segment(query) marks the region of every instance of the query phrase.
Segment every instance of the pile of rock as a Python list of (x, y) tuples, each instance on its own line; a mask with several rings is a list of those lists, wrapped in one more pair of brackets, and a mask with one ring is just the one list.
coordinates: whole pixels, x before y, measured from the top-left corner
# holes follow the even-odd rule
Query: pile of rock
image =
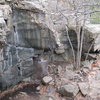
[[(64, 71), (62, 76), (62, 72), (61, 70), (63, 69), (60, 69), (60, 73), (58, 73), (58, 75), (59, 77), (56, 76), (56, 79), (53, 79), (55, 78), (51, 75), (52, 76), (45, 76), (42, 80), (42, 82), (43, 84), (48, 86), (56, 84), (56, 87), (55, 92), (60, 94), (61, 97), (68, 98), (75, 98), (79, 96), (77, 95), (81, 94), (82, 97), (87, 100), (90, 98), (94, 100), (99, 100), (96, 98), (100, 98), (100, 66), (92, 68), (92, 61), (89, 62), (89, 61), (85, 61), (87, 62), (84, 62), (84, 64), (83, 68), (79, 71), (73, 72), (70, 67), (70, 69), (69, 70), (69, 66), (72, 67), (70, 66), (72, 65), (68, 65), (65, 72)], [(58, 85), (58, 83), (59, 83), (57, 78), (61, 78), (60, 79), (60, 83), (62, 83)], [(86, 63), (88, 62), (87, 66), (86, 67)], [(51, 84), (49, 83), (53, 83), (54, 81), (54, 84)], [(67, 70), (67, 74), (66, 72)], [(55, 74), (57, 75), (57, 73)], [(59, 70), (59, 67), (58, 68)]]

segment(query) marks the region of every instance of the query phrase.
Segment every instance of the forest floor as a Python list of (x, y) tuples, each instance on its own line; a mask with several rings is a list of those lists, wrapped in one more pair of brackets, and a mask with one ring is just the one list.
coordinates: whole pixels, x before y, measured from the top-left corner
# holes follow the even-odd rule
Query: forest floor
[(80, 70), (74, 71), (73, 69), (73, 65), (68, 63), (66, 67), (66, 63), (52, 63), (48, 65), (49, 72), (48, 76), (44, 76), (44, 77), (39, 83), (35, 83), (31, 81), (29, 82), (22, 82), (18, 84), (12, 88), (6, 90), (0, 93), (0, 100), (100, 100), (100, 68), (99, 61), (84, 61), (82, 66), (83, 66)]

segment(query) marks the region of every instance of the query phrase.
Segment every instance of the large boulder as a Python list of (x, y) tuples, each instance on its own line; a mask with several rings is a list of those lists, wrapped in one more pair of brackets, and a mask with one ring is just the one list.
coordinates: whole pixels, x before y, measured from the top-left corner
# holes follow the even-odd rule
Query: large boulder
[(47, 49), (51, 48), (51, 44), (53, 44), (52, 46), (54, 49), (54, 41), (53, 37), (51, 33), (52, 33), (52, 29), (51, 31), (50, 28), (46, 25), (45, 24), (45, 13), (43, 9), (40, 5), (37, 4), (37, 5), (33, 2), (28, 1), (25, 1), (18, 3), (18, 5), (14, 4), (13, 17), (14, 34), (10, 35), (10, 41), (8, 38), (8, 42), (11, 44), (17, 45), (18, 46), (39, 49)]
[(88, 95), (90, 89), (89, 84), (88, 82), (80, 82), (82, 83), (78, 83), (79, 87), (79, 88), (81, 92), (84, 96)]
[[(88, 36), (84, 39), (90, 41), (90, 44), (93, 44), (93, 49), (94, 51), (99, 50), (100, 50), (100, 45), (99, 47), (100, 41), (100, 24), (86, 24), (85, 27), (86, 36)], [(86, 46), (87, 46), (87, 45), (86, 44)], [(89, 44), (89, 46), (90, 46), (90, 45)]]
[(68, 83), (68, 84), (61, 86), (58, 90), (58, 92), (62, 95), (69, 97), (73, 97), (77, 95), (79, 91), (78, 85), (75, 83)]

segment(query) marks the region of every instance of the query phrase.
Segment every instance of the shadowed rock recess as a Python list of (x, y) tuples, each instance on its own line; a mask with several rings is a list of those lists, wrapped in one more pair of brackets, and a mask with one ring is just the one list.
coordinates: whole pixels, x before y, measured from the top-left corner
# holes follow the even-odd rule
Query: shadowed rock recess
[[(47, 65), (48, 61), (68, 61), (72, 62), (73, 60), (72, 51), (68, 40), (65, 26), (66, 22), (66, 18), (59, 12), (57, 12), (57, 9), (55, 5), (57, 5), (57, 0), (42, 0), (42, 2), (39, 2), (39, 0), (0, 0), (0, 90), (6, 89), (29, 77), (33, 76), (33, 81), (37, 79), (41, 79), (44, 76), (48, 74), (47, 69)], [(90, 42), (94, 39), (95, 39), (94, 50), (100, 49), (100, 45), (98, 45), (99, 38), (100, 29), (100, 25), (94, 26), (90, 24), (86, 26), (85, 33), (86, 38), (84, 40), (84, 46), (83, 50), (85, 53), (91, 44)], [(68, 30), (73, 46), (76, 51), (76, 44), (77, 46), (75, 28), (73, 21), (72, 20), (71, 21), (72, 17), (69, 24), (70, 30)], [(59, 9), (64, 13), (68, 14), (66, 9), (71, 8), (70, 4), (66, 3), (62, 0), (59, 2), (58, 11)], [(42, 55), (43, 59), (37, 56)], [(94, 37), (97, 33), (98, 37)], [(95, 30), (95, 27), (97, 27), (97, 30)], [(80, 25), (81, 27), (81, 23), (80, 21)]]

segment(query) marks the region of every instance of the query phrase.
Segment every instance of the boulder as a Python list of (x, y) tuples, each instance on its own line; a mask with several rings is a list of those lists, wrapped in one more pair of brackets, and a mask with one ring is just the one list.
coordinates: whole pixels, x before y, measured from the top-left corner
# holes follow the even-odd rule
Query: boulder
[(48, 84), (53, 81), (52, 77), (50, 76), (45, 76), (44, 78), (43, 76), (42, 83), (44, 84)]
[(0, 3), (3, 4), (5, 3), (5, 0), (0, 0)]
[(89, 88), (89, 83), (87, 82), (80, 82), (82, 83), (78, 83), (79, 88), (81, 92), (84, 96), (88, 95), (90, 87)]
[(95, 50), (93, 51), (100, 50), (100, 45), (99, 47), (100, 41), (100, 24), (86, 24), (85, 27), (86, 36), (89, 36), (84, 39), (90, 41), (92, 40), (92, 43), (94, 38), (93, 50)]
[(65, 52), (64, 47), (60, 46), (62, 47), (60, 47), (56, 49), (55, 50), (56, 53), (59, 54), (63, 54)]
[[(41, 50), (46, 49), (50, 49), (52, 45), (53, 49), (55, 47), (54, 42), (55, 39), (54, 39), (52, 35), (52, 31), (45, 23), (45, 12), (42, 10), (41, 5), (37, 5), (33, 3), (35, 2), (26, 1), (22, 1), (24, 2), (20, 2), (17, 7), (15, 6), (14, 5), (15, 9), (13, 11), (13, 18), (14, 32), (15, 30), (14, 34), (12, 34), (10, 35), (10, 39), (8, 39), (8, 42), (11, 44), (15, 42), (16, 42), (15, 45), (22, 47), (33, 48)], [(51, 35), (51, 37), (48, 36)], [(15, 39), (12, 38), (14, 37)]]
[(69, 83), (67, 84), (62, 86), (58, 89), (58, 93), (60, 93), (62, 95), (69, 97), (73, 97), (77, 95), (79, 91), (79, 89), (76, 83)]

